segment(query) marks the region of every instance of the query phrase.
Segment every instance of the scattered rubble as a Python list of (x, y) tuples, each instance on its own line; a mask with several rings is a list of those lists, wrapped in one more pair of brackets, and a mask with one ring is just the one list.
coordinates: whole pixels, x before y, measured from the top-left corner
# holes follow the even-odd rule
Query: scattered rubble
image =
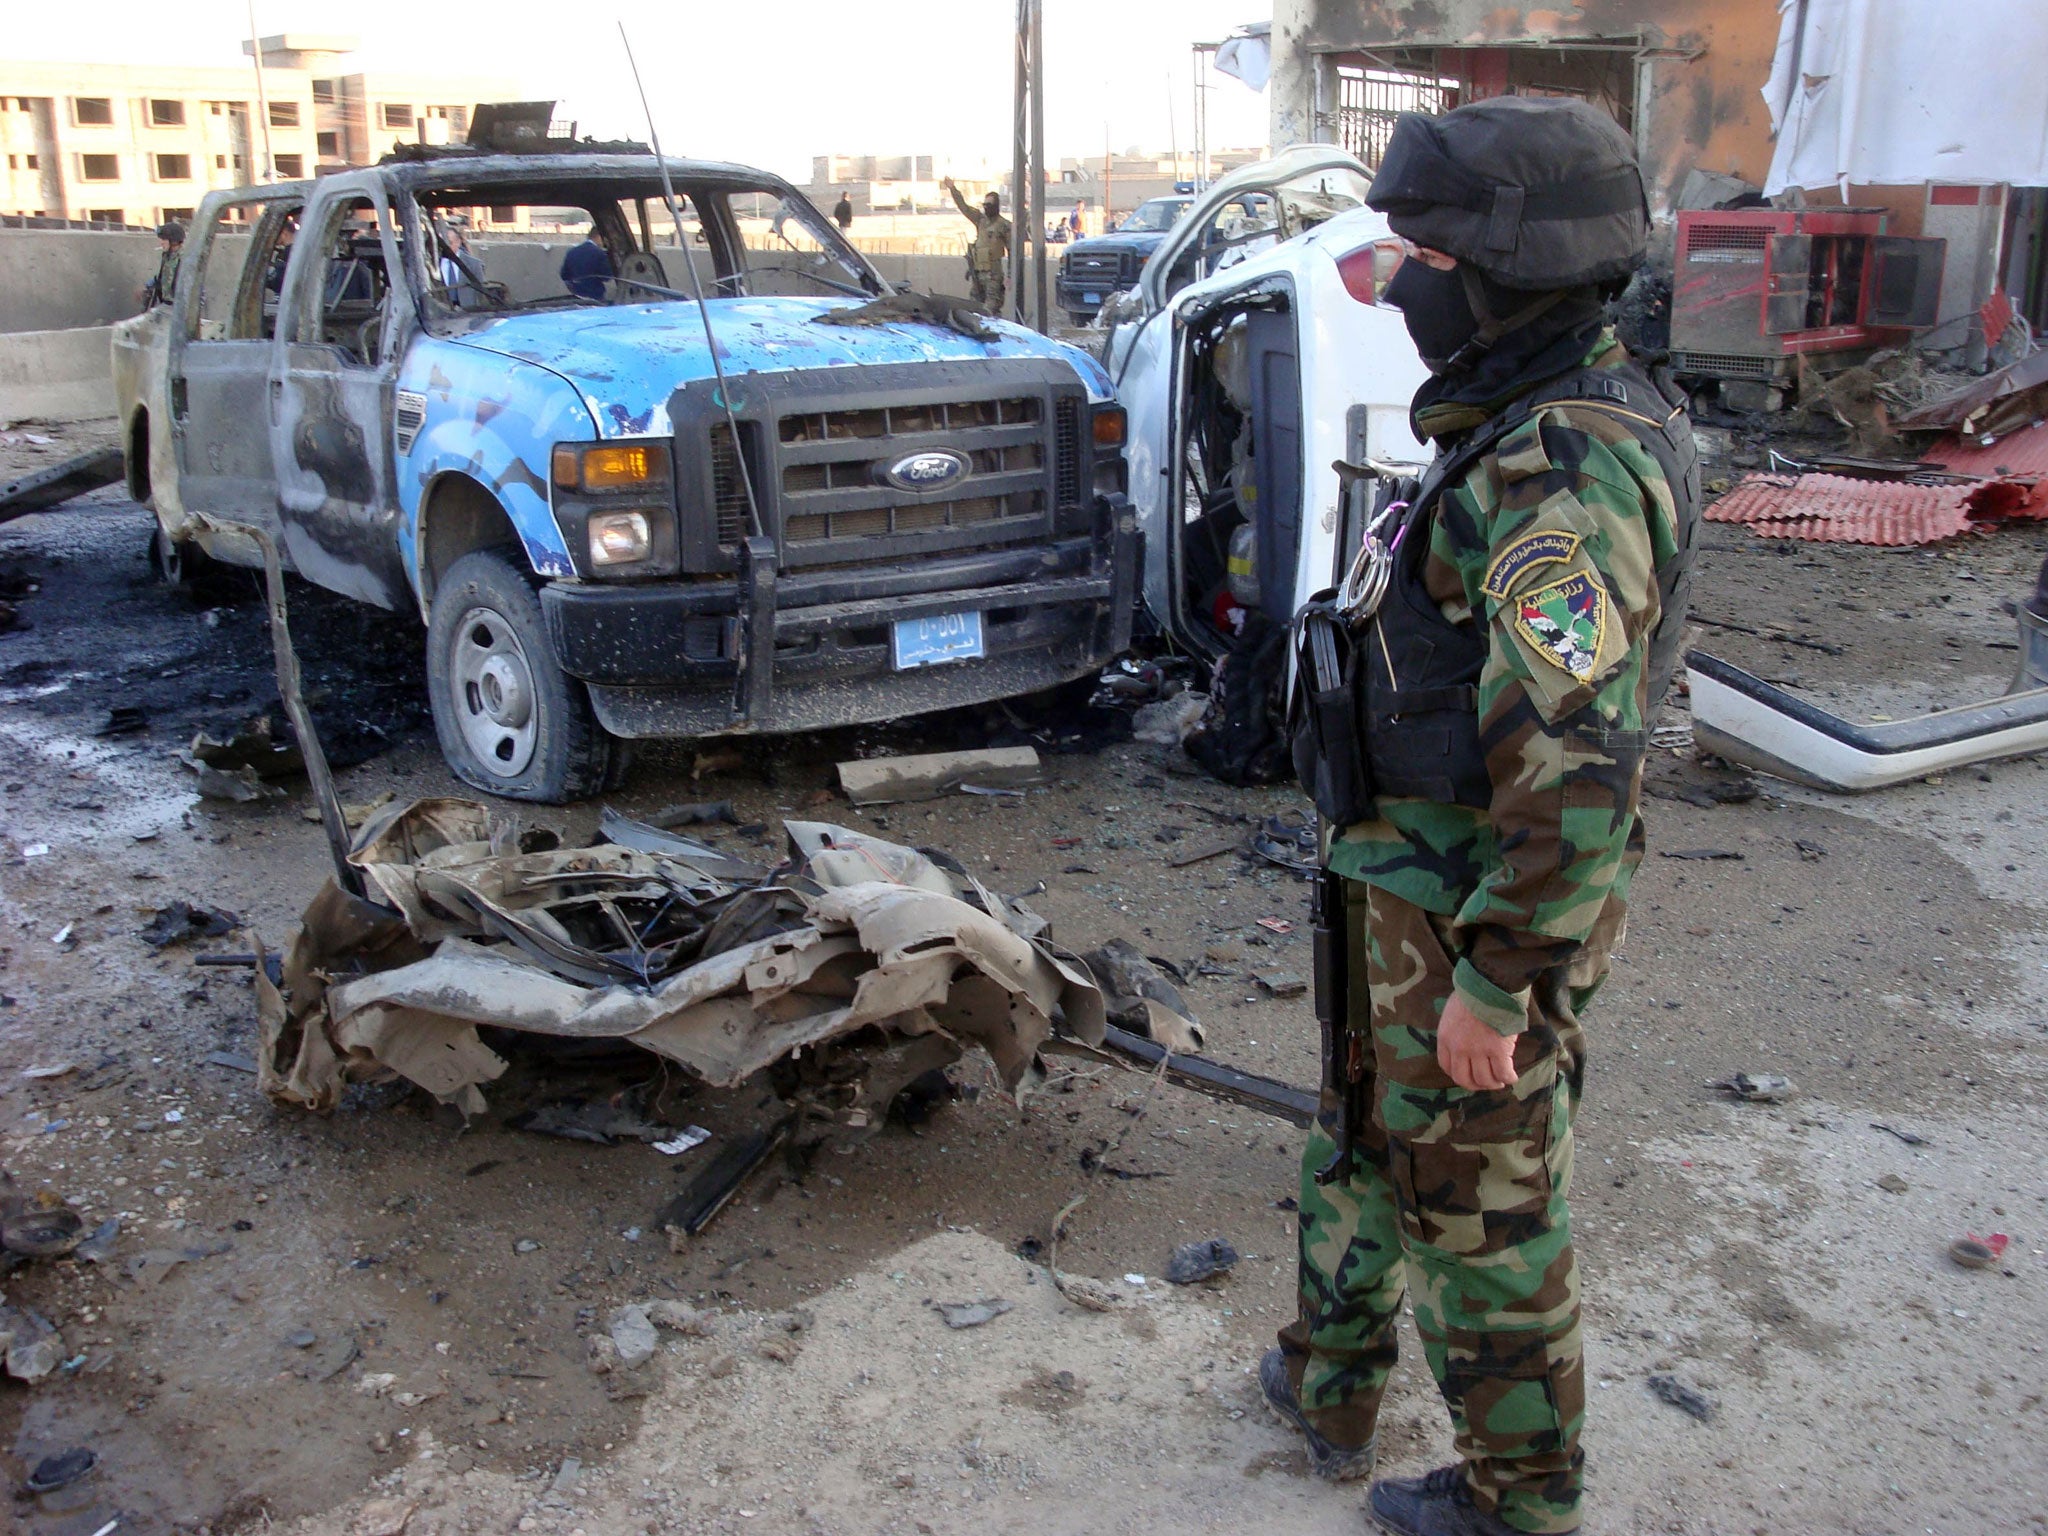
[(652, 1357), (658, 1345), (656, 1330), (645, 1306), (629, 1305), (617, 1309), (609, 1320), (608, 1333), (619, 1366), (630, 1369), (643, 1364)]
[(948, 1328), (957, 1330), (977, 1327), (1011, 1311), (1014, 1304), (1004, 1298), (987, 1298), (972, 1302), (938, 1302), (934, 1304)]
[(6, 1374), (24, 1382), (34, 1383), (45, 1379), (65, 1361), (66, 1349), (61, 1333), (45, 1318), (33, 1311), (0, 1304), (0, 1348), (4, 1348), (4, 1363)]
[(1039, 783), (1042, 774), (1037, 750), (1026, 746), (989, 749), (876, 758), (843, 762), (836, 766), (841, 788), (854, 806), (866, 806), (929, 800), (970, 788), (1014, 788)]
[(1777, 1074), (1738, 1072), (1725, 1079), (1709, 1082), (1706, 1086), (1725, 1091), (1744, 1102), (1765, 1103), (1781, 1103), (1793, 1096), (1797, 1090), (1789, 1078)]
[(79, 1447), (41, 1458), (29, 1474), (24, 1485), (29, 1493), (40, 1494), (54, 1492), (70, 1485), (86, 1475), (97, 1465), (98, 1455), (89, 1448)]
[(0, 1171), (0, 1249), (26, 1259), (51, 1259), (72, 1253), (86, 1238), (83, 1220), (78, 1211), (48, 1186), (25, 1196), (6, 1173)]
[(1971, 1269), (1984, 1269), (1996, 1266), (2002, 1258), (2010, 1240), (2007, 1234), (1994, 1232), (1987, 1238), (1980, 1238), (1973, 1234), (1957, 1239), (1948, 1246), (1948, 1257), (1959, 1266)]
[(157, 910), (154, 919), (139, 932), (139, 937), (153, 948), (161, 950), (176, 945), (225, 936), (242, 926), (240, 917), (232, 912), (178, 900), (174, 900)]
[(1702, 1423), (1710, 1422), (1714, 1416), (1714, 1409), (1710, 1400), (1698, 1390), (1669, 1373), (1656, 1373), (1647, 1378), (1646, 1385), (1653, 1395)]
[(1182, 1286), (1199, 1283), (1225, 1275), (1240, 1261), (1241, 1255), (1229, 1241), (1219, 1237), (1182, 1244), (1173, 1250), (1165, 1271), (1165, 1278), (1169, 1283)]

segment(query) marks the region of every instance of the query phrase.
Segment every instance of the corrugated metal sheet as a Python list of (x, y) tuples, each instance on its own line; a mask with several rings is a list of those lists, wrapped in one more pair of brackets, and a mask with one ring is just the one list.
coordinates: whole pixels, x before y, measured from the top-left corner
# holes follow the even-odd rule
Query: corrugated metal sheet
[(1960, 484), (1918, 484), (1829, 474), (1751, 475), (1704, 511), (1708, 520), (1747, 524), (1761, 536), (1896, 546), (1929, 544), (2013, 518), (2048, 519), (2048, 424), (2037, 424), (1985, 448), (1950, 437), (1925, 456), (1955, 474), (1983, 477)]
[(1939, 463), (1956, 473), (2001, 478), (2035, 479), (2035, 500), (2041, 499), (2048, 490), (2048, 421), (2006, 435), (1987, 447), (1959, 438), (1947, 437), (1924, 455), (1927, 460)]
[(1745, 524), (1762, 537), (1899, 546), (1933, 543), (1971, 530), (1969, 499), (1977, 487), (1966, 485), (1919, 485), (1807, 473), (1794, 477), (1751, 475), (1705, 510), (1707, 520)]

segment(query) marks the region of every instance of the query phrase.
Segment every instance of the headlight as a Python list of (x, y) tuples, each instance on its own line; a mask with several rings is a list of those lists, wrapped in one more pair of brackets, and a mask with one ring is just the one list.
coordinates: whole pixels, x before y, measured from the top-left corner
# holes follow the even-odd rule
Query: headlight
[(1121, 406), (1108, 405), (1096, 408), (1093, 417), (1093, 442), (1098, 449), (1120, 447), (1126, 440), (1126, 412)]
[(551, 477), (558, 488), (571, 491), (604, 492), (667, 484), (671, 476), (669, 452), (665, 443), (561, 443), (554, 446), (551, 457)]
[(652, 544), (651, 527), (648, 515), (641, 511), (597, 513), (590, 517), (587, 526), (590, 563), (594, 566), (629, 564), (645, 561), (649, 556)]

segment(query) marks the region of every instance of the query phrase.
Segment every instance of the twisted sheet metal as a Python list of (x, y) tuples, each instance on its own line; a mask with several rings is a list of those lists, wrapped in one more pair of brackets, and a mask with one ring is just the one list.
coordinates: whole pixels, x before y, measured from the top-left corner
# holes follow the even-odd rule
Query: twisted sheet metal
[(1939, 463), (1954, 473), (2000, 479), (2032, 481), (2025, 515), (2048, 518), (2048, 422), (2040, 422), (2002, 437), (1987, 446), (1956, 437), (1945, 438), (1923, 456), (1929, 461)]

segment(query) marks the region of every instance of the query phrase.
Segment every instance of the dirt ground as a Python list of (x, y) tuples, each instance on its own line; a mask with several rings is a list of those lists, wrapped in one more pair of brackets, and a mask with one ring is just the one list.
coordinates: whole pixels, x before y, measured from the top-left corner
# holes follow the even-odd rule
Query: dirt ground
[[(273, 697), (262, 612), (246, 582), (200, 602), (155, 584), (144, 558), (148, 515), (112, 490), (0, 528), (0, 558), (23, 622), (0, 640), (0, 1150), (12, 1176), (123, 1224), (111, 1258), (16, 1267), (0, 1289), (63, 1330), (65, 1366), (35, 1386), (0, 1381), (0, 1468), (14, 1488), (43, 1456), (86, 1445), (99, 1465), (61, 1493), (13, 1496), (0, 1518), (33, 1535), (293, 1528), (309, 1532), (982, 1532), (1024, 1518), (1051, 1532), (1360, 1530), (1363, 1493), (1310, 1482), (1296, 1444), (1258, 1405), (1250, 1370), (1290, 1308), (1298, 1131), (1117, 1070), (1070, 1073), (1020, 1111), (970, 1062), (959, 1101), (804, 1169), (768, 1168), (702, 1236), (671, 1253), (652, 1215), (717, 1148), (764, 1121), (764, 1093), (671, 1091), (666, 1113), (715, 1137), (683, 1156), (549, 1139), (503, 1125), (522, 1106), (655, 1074), (523, 1059), (488, 1092), (492, 1114), (467, 1127), (420, 1096), (368, 1087), (327, 1120), (271, 1108), (228, 1057), (253, 1049), (247, 972), (195, 966), (193, 954), (281, 941), (325, 869), (304, 791), (252, 807), (199, 801), (175, 753), (200, 726), (232, 724)], [(1851, 800), (1774, 784), (1735, 804), (1699, 792), (1681, 745), (1652, 774), (1651, 842), (1619, 971), (1597, 1006), (1573, 1200), (1586, 1278), (1589, 1532), (1910, 1534), (2048, 1529), (2048, 1180), (2047, 761), (2010, 762)], [(1019, 800), (964, 798), (867, 814), (822, 799), (835, 758), (879, 746), (976, 745), (1001, 733), (997, 714), (722, 753), (675, 746), (645, 753), (616, 805), (629, 812), (729, 797), (748, 828), (719, 829), (727, 847), (775, 848), (783, 814), (832, 818), (952, 852), (993, 885), (1031, 897), (1070, 948), (1122, 936), (1178, 962), (1216, 957), (1189, 989), (1216, 1058), (1304, 1084), (1316, 1069), (1308, 1003), (1265, 996), (1251, 969), (1308, 970), (1306, 886), (1236, 853), (1175, 870), (1175, 853), (1301, 803), (1289, 790), (1229, 791), (1164, 749), (1126, 742), (1050, 759), (1046, 785)], [(1711, 526), (1695, 599), (1703, 647), (1854, 716), (1896, 715), (2001, 691), (2016, 662), (2002, 601), (2031, 586), (2048, 528), (2015, 529), (1930, 552), (1782, 545)], [(347, 800), (453, 792), (424, 721), (414, 625), (296, 588), (294, 626)], [(625, 1303), (677, 1300), (706, 1315), (637, 1369), (593, 1374), (586, 1344)], [(1384, 1464), (1418, 1471), (1449, 1449), (1440, 1407), (1411, 1348), (1382, 1424)], [(1118, 1285), (1128, 1304), (1098, 1316), (1058, 1299), (1038, 1258), (1054, 1211), (1086, 1187), (1061, 1265)], [(137, 931), (173, 897), (233, 909), (250, 932), (155, 953)], [(1216, 1234), (1246, 1255), (1226, 1282), (1177, 1291), (1158, 1278), (1174, 1244)], [(1738, 1104), (1706, 1085), (1736, 1070), (1787, 1074), (1800, 1091), (1780, 1105)], [(2009, 1232), (2003, 1267), (1965, 1272), (1944, 1255), (1954, 1237)], [(994, 1298), (1013, 1307), (977, 1329), (950, 1331), (930, 1303)], [(1711, 1404), (1703, 1422), (1651, 1394), (1649, 1376), (1673, 1374)], [(528, 818), (588, 838), (595, 806)], [(103, 734), (121, 707), (142, 709), (147, 729)]]

